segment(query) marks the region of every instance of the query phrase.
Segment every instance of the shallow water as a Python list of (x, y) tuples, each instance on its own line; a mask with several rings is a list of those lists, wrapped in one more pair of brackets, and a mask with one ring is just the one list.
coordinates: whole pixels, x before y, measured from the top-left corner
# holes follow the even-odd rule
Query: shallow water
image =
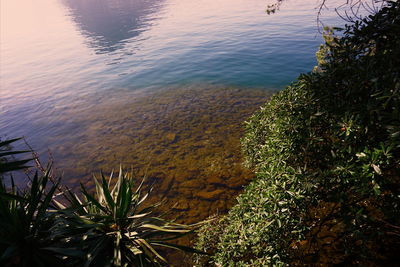
[(154, 200), (164, 198), (167, 202), (167, 208), (177, 204), (174, 209), (178, 217), (188, 222), (193, 222), (217, 212), (224, 212), (232, 203), (236, 194), (253, 176), (251, 172), (242, 166), (242, 158), (239, 139), (243, 131), (243, 121), (271, 96), (266, 90), (249, 90), (229, 88), (218, 88), (202, 86), (202, 90), (191, 88), (166, 90), (143, 97), (116, 104), (110, 101), (94, 108), (89, 113), (66, 114), (66, 117), (81, 117), (77, 122), (81, 129), (68, 138), (56, 137), (62, 144), (52, 151), (55, 158), (62, 158), (62, 161), (56, 161), (57, 167), (65, 172), (66, 182), (72, 188), (82, 182), (88, 186), (92, 185), (92, 179), (85, 179), (95, 170), (106, 170), (118, 169), (120, 162), (125, 169), (132, 170), (136, 177), (148, 176), (148, 181), (155, 184)]

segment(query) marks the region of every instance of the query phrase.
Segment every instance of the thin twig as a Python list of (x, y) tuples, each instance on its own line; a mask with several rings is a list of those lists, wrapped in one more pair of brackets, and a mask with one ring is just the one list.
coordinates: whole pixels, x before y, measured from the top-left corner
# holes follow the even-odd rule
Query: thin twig
[[(29, 149), (32, 154), (33, 159), (35, 163), (36, 168), (39, 170), (44, 174), (49, 171), (48, 176), (49, 179), (53, 185), (57, 185), (57, 189), (60, 193), (55, 196), (63, 195), (65, 191), (69, 187), (65, 186), (64, 185), (65, 189), (58, 183), (56, 178), (54, 178), (54, 173), (52, 169), (53, 163), (54, 163), (54, 159), (52, 154), (49, 149), (48, 151), (49, 155), (49, 164), (48, 162), (46, 169), (43, 165), (37, 152), (34, 151), (25, 138), (24, 136), (23, 139), (26, 145)], [(26, 173), (30, 181), (32, 180), (29, 175), (30, 174)]]

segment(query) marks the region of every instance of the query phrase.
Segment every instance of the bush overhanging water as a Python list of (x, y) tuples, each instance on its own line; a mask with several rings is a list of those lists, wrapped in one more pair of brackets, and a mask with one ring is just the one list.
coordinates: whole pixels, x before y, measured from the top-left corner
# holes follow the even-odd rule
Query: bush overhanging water
[(313, 72), (301, 75), (295, 83), (278, 93), (246, 122), (246, 134), (242, 141), (248, 164), (255, 168), (257, 177), (238, 198), (238, 202), (225, 217), (203, 228), (200, 232), (197, 246), (214, 255), (210, 257), (197, 257), (197, 265), (242, 266), (331, 265), (335, 264), (368, 266), (394, 264), (399, 262), (400, 210), (399, 186), (400, 180), (400, 3), (387, 1), (387, 6), (375, 14), (337, 31), (341, 32), (341, 38), (330, 33), (326, 37), (326, 42), (318, 53), (319, 65)]

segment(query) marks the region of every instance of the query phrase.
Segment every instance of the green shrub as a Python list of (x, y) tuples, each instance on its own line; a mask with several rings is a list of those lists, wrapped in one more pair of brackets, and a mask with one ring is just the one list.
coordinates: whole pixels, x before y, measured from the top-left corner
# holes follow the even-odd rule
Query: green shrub
[(313, 72), (301, 75), (297, 82), (277, 94), (246, 123), (246, 135), (242, 141), (248, 164), (256, 169), (257, 177), (238, 198), (238, 203), (223, 220), (228, 222), (219, 236), (213, 238), (217, 241), (211, 261), (222, 266), (314, 265), (354, 264), (363, 265), (386, 264), (398, 262), (400, 215), (399, 198), (400, 174), (400, 3), (389, 2), (378, 13), (343, 29), (340, 37), (330, 36), (319, 52), (320, 66)]
[(229, 223), (224, 215), (220, 217), (214, 216), (209, 220), (205, 227), (201, 227), (197, 232), (198, 238), (196, 241), (196, 246), (195, 248), (199, 250), (204, 251), (204, 253), (198, 253), (193, 255), (193, 261), (195, 264), (195, 266), (214, 266), (212, 257), (217, 251), (220, 240), (219, 238), (222, 234), (225, 228)]

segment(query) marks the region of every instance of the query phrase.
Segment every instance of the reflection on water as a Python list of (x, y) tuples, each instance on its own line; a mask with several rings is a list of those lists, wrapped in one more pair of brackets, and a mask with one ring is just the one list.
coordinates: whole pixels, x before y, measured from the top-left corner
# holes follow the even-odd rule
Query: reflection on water
[(161, 0), (127, 0), (123, 1), (107, 0), (88, 0), (84, 1), (70, 0), (63, 0), (64, 4), (69, 7), (71, 15), (74, 21), (80, 28), (82, 32), (88, 39), (89, 45), (99, 53), (112, 52), (122, 47), (127, 40), (133, 37), (137, 37), (142, 32), (146, 30), (154, 21), (146, 19), (146, 16), (161, 8)]

